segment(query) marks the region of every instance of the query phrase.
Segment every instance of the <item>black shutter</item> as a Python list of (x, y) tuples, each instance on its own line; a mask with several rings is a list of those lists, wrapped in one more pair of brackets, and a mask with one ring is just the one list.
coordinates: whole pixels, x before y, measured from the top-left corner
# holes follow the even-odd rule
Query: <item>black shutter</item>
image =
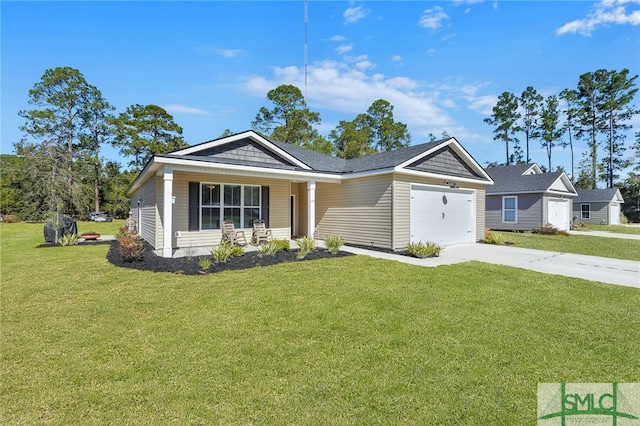
[(200, 186), (199, 182), (189, 182), (189, 202), (188, 223), (189, 221), (188, 230), (191, 231), (199, 231), (199, 212), (200, 190)]
[(262, 194), (261, 195), (262, 202), (261, 209), (261, 217), (265, 222), (267, 229), (269, 226), (269, 187), (267, 186), (262, 186), (261, 189)]

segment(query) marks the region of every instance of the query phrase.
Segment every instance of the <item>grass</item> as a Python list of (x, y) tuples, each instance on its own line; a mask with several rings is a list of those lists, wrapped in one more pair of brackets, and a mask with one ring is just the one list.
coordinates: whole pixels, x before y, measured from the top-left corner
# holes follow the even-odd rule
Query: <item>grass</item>
[(565, 236), (561, 235), (543, 235), (530, 233), (500, 232), (492, 231), (492, 233), (502, 236), (507, 241), (515, 243), (516, 247), (562, 252), (629, 260), (640, 261), (640, 241), (625, 239), (576, 235)]
[(604, 231), (608, 232), (625, 234), (640, 235), (640, 226), (610, 225), (588, 224), (588, 230), (599, 231)]
[(535, 423), (537, 382), (635, 382), (640, 375), (640, 359), (636, 356), (640, 322), (637, 312), (639, 290), (479, 263), (425, 268), (360, 256), (281, 265), (200, 276), (149, 273), (117, 268), (105, 261), (108, 245), (36, 248), (42, 241), (41, 226), (18, 224), (0, 226), (2, 281), (1, 424), (268, 424), (315, 424), (348, 425), (375, 424), (531, 424)]

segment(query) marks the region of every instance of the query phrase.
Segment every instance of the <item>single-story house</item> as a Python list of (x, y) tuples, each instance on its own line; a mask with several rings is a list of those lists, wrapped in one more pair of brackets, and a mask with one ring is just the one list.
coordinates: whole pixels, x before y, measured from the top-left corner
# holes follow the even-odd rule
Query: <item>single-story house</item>
[(486, 168), (486, 172), (494, 180), (494, 185), (486, 189), (486, 226), (491, 229), (502, 230), (529, 230), (549, 224), (561, 230), (569, 230), (571, 225), (572, 205), (571, 200), (577, 195), (576, 191), (566, 173), (562, 172), (543, 173), (536, 163)]
[(573, 221), (576, 222), (613, 225), (621, 223), (621, 206), (624, 202), (623, 198), (618, 188), (610, 188), (607, 189), (577, 190), (577, 196), (573, 201)]
[(494, 182), (454, 137), (360, 158), (348, 160), (268, 139), (253, 131), (240, 133), (206, 142), (166, 154), (156, 155), (146, 164), (129, 189), (132, 213), (137, 220), (140, 234), (163, 257), (172, 257), (176, 250), (200, 247), (212, 247), (220, 242), (222, 219), (232, 219), (237, 227), (250, 235), (253, 219), (264, 219), (274, 238), (287, 239), (305, 235), (323, 239), (330, 235), (342, 236), (347, 243), (398, 250), (404, 249), (409, 242), (432, 241), (444, 245), (479, 241), (484, 235), (485, 186)]

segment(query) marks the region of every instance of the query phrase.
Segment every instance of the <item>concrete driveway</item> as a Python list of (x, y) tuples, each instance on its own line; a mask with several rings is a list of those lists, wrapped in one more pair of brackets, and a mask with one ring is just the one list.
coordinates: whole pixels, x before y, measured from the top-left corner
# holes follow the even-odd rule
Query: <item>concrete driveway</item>
[(373, 257), (390, 259), (421, 266), (433, 267), (470, 261), (475, 261), (521, 268), (549, 274), (554, 274), (613, 284), (640, 288), (640, 262), (574, 254), (528, 249), (509, 246), (500, 246), (484, 244), (463, 244), (445, 247), (438, 258), (419, 259), (392, 253), (386, 253), (345, 246), (340, 249), (354, 253), (368, 255)]

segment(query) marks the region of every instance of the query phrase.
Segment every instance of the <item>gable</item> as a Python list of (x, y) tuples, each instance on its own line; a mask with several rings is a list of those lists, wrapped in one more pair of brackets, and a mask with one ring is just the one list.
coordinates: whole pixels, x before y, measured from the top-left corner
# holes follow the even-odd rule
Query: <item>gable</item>
[(213, 159), (237, 160), (242, 162), (257, 163), (267, 165), (278, 165), (295, 166), (291, 162), (287, 161), (273, 152), (263, 146), (248, 138), (235, 141), (210, 147), (189, 154), (195, 156), (207, 157)]
[(481, 178), (481, 176), (472, 170), (450, 146), (446, 146), (406, 166), (405, 168), (418, 171), (428, 172), (455, 176), (475, 178)]

